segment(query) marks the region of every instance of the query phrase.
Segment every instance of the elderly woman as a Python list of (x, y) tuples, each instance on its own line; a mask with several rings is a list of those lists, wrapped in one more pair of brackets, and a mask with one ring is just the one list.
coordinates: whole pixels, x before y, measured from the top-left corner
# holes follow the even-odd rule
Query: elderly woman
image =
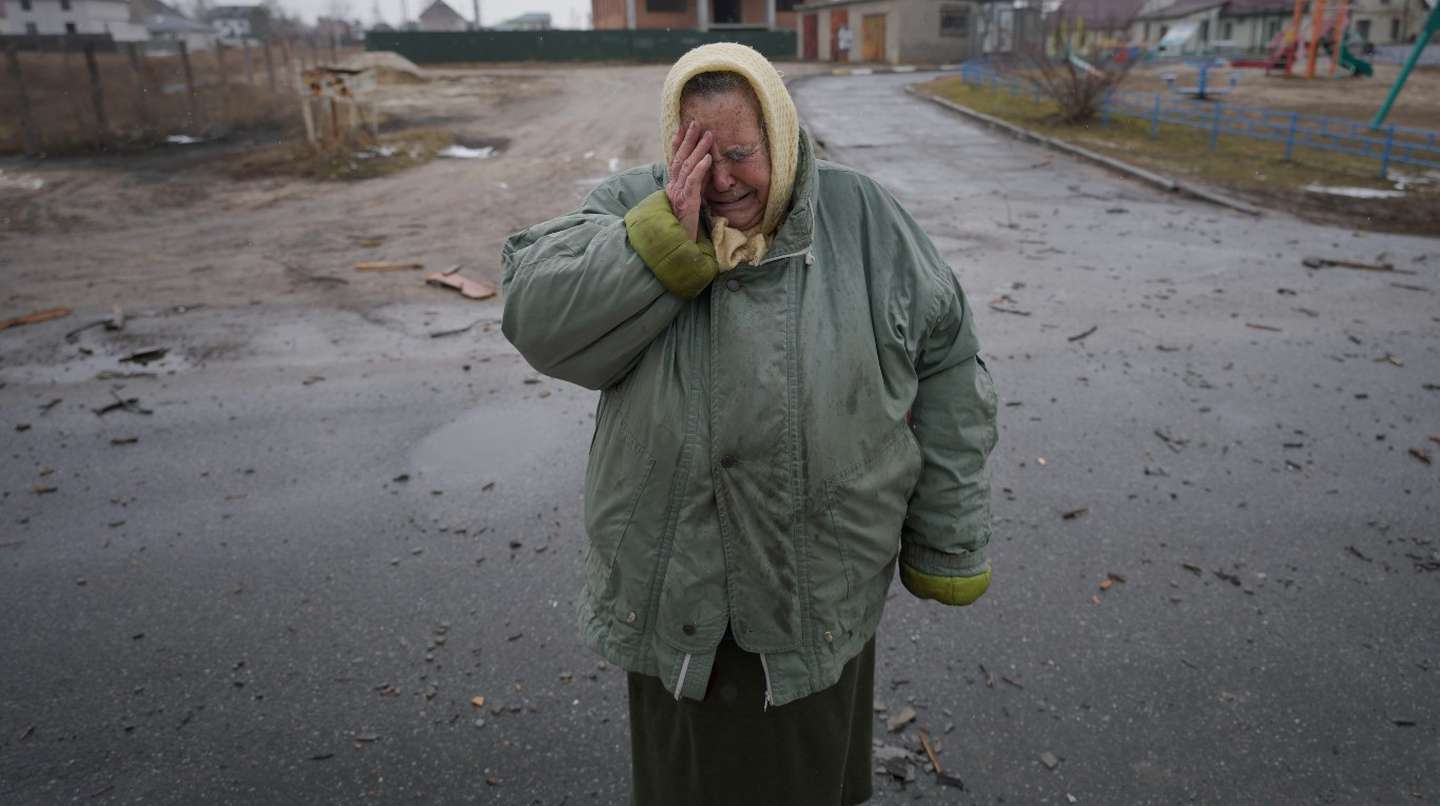
[(585, 484), (588, 549), (578, 613), (582, 637), (595, 651), (628, 671), (634, 802), (640, 804), (837, 805), (864, 802), (870, 796), (874, 636), (895, 571), (912, 594), (951, 605), (969, 605), (988, 588), (989, 490), (987, 459), (996, 441), (996, 399), (965, 298), (953, 273), (914, 220), (873, 179), (816, 158), (779, 73), (755, 51), (732, 43), (697, 47), (672, 66), (661, 97), (661, 129), (667, 160), (611, 176), (587, 197), (579, 210), (512, 235), (504, 248), (505, 334), (534, 367), (551, 376), (601, 391)]

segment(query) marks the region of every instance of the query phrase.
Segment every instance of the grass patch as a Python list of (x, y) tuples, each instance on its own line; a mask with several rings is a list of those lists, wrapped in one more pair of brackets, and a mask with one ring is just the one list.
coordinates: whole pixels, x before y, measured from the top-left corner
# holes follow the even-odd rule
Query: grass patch
[(1211, 151), (1209, 132), (1184, 126), (1160, 123), (1157, 138), (1151, 138), (1149, 121), (1117, 116), (1104, 123), (1099, 120), (1080, 125), (1058, 124), (1056, 104), (1034, 101), (1027, 95), (1012, 95), (1004, 88), (993, 89), (965, 83), (960, 77), (950, 77), (920, 85), (917, 89), (1003, 120), (1173, 177), (1214, 186), (1272, 207), (1280, 207), (1313, 220), (1375, 230), (1440, 235), (1440, 181), (1410, 187), (1405, 197), (1392, 199), (1358, 199), (1304, 190), (1309, 185), (1394, 189), (1395, 183), (1378, 177), (1379, 161), (1297, 147), (1292, 161), (1284, 161), (1284, 145), (1221, 133), (1216, 150)]

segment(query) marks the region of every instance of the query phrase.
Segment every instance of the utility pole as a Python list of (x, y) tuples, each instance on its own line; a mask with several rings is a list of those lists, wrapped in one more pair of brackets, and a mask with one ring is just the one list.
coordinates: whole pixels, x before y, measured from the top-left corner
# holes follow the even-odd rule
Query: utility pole
[(480, 5), (480, 0), (472, 0), (473, 4), (474, 22), (474, 29), (478, 31), (481, 29)]

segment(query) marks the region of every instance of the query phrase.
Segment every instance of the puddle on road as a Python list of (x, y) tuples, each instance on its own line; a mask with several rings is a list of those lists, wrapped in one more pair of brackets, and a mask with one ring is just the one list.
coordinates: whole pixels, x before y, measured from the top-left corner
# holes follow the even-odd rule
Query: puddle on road
[(490, 482), (525, 478), (537, 471), (552, 471), (564, 453), (581, 455), (589, 440), (588, 426), (576, 423), (573, 417), (564, 418), (574, 425), (559, 423), (554, 407), (529, 398), (503, 404), (488, 403), (431, 433), (416, 446), (411, 457), (411, 472), (419, 479), (450, 488), (478, 488)]

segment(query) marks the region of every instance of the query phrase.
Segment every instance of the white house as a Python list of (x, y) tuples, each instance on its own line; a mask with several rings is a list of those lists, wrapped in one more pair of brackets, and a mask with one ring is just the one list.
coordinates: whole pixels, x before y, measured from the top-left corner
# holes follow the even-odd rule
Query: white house
[(132, 22), (128, 0), (1, 0), (5, 5), (5, 13), (0, 18), (0, 31), (7, 34), (56, 35), (72, 34), (109, 35), (117, 42), (142, 42), (148, 40), (148, 33), (144, 25)]
[(132, 21), (144, 25), (150, 37), (146, 47), (147, 51), (159, 53), (172, 53), (177, 51), (179, 42), (184, 42), (190, 52), (211, 50), (218, 36), (211, 27), (191, 19), (161, 0), (129, 0)]
[(224, 42), (237, 44), (260, 33), (254, 30), (254, 20), (257, 6), (224, 5), (212, 8), (206, 15), (207, 21)]

